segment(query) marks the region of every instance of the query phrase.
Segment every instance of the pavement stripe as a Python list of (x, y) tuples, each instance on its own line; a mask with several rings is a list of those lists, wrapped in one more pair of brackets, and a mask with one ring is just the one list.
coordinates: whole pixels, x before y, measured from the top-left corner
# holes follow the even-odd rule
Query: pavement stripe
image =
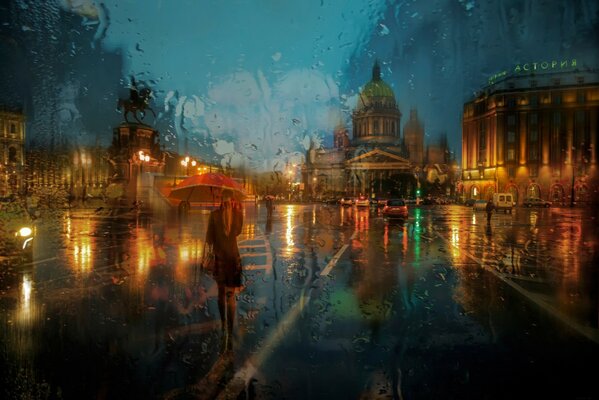
[[(239, 394), (246, 389), (252, 377), (270, 354), (292, 327), (301, 312), (311, 299), (310, 295), (312, 288), (307, 294), (303, 294), (300, 298), (285, 315), (283, 319), (270, 334), (264, 343), (259, 352), (248, 358), (241, 369), (235, 373), (234, 377), (229, 382), (225, 388), (219, 394), (217, 399), (234, 399), (238, 398)], [(321, 276), (325, 276), (329, 274), (349, 245), (345, 244), (341, 248), (329, 262), (321, 274)], [(350, 241), (355, 239), (357, 235), (356, 230), (350, 238)]]
[(587, 327), (580, 324), (563, 313), (545, 301), (542, 296), (530, 292), (525, 289), (510, 279), (510, 277), (503, 274), (491, 267), (487, 265), (481, 260), (464, 249), (459, 247), (443, 236), (439, 233), (435, 232), (437, 236), (449, 245), (454, 247), (481, 266), (481, 267), (495, 276), (546, 312), (579, 334), (596, 343), (599, 343), (599, 330)]

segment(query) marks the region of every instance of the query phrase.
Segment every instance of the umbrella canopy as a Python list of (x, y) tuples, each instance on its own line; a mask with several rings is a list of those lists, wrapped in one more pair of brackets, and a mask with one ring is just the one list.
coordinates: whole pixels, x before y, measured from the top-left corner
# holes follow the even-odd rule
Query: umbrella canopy
[(244, 194), (243, 188), (231, 178), (219, 173), (206, 173), (199, 175), (195, 175), (187, 178), (180, 182), (171, 192), (169, 197), (183, 201), (194, 202), (215, 202), (220, 201), (223, 190), (231, 190), (235, 198), (239, 199), (243, 198)]

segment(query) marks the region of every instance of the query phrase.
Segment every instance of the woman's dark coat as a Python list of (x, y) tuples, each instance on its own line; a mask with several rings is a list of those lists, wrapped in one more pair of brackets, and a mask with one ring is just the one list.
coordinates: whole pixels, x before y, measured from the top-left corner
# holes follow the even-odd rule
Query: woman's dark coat
[(208, 227), (206, 238), (206, 242), (208, 245), (212, 244), (215, 257), (215, 264), (213, 276), (219, 285), (224, 285), (230, 287), (237, 287), (241, 286), (241, 271), (242, 271), (240, 254), (237, 244), (237, 236), (241, 233), (243, 222), (243, 215), (241, 211), (234, 208), (229, 236), (225, 233), (222, 214), (222, 209), (218, 209), (211, 212)]

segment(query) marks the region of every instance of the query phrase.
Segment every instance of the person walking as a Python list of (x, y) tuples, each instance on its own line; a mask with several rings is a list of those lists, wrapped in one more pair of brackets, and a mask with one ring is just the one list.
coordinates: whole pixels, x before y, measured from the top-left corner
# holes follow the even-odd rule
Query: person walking
[(233, 200), (231, 191), (225, 190), (222, 195), (222, 201), (219, 208), (211, 212), (206, 237), (206, 245), (212, 246), (215, 258), (214, 269), (212, 273), (218, 287), (218, 305), (221, 323), (223, 350), (232, 350), (232, 340), (234, 323), (236, 311), (236, 291), (242, 286), (241, 279), (242, 268), (240, 255), (237, 243), (237, 237), (241, 232), (243, 224), (243, 215), (241, 209), (241, 205)]
[(494, 205), (491, 199), (489, 199), (487, 203), (485, 208), (487, 215), (487, 224), (490, 224), (493, 210), (494, 210)]
[(273, 198), (271, 195), (267, 195), (265, 198), (266, 205), (267, 211), (267, 218), (271, 218), (272, 217), (273, 209)]

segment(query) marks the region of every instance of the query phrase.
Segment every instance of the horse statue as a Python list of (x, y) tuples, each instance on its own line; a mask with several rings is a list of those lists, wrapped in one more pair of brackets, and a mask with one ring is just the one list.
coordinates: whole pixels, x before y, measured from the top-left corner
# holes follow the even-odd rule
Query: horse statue
[[(138, 91), (134, 78), (132, 78), (132, 84), (130, 90), (130, 95), (129, 99), (125, 99), (119, 98), (117, 105), (117, 109), (122, 111), (126, 122), (129, 123), (128, 114), (132, 113), (135, 120), (140, 124), (141, 124), (146, 115), (146, 110), (149, 110), (152, 114), (154, 118), (156, 118), (156, 114), (153, 109), (149, 106), (150, 99), (152, 95), (152, 92), (150, 88), (143, 88)], [(142, 119), (138, 118), (138, 114)]]

